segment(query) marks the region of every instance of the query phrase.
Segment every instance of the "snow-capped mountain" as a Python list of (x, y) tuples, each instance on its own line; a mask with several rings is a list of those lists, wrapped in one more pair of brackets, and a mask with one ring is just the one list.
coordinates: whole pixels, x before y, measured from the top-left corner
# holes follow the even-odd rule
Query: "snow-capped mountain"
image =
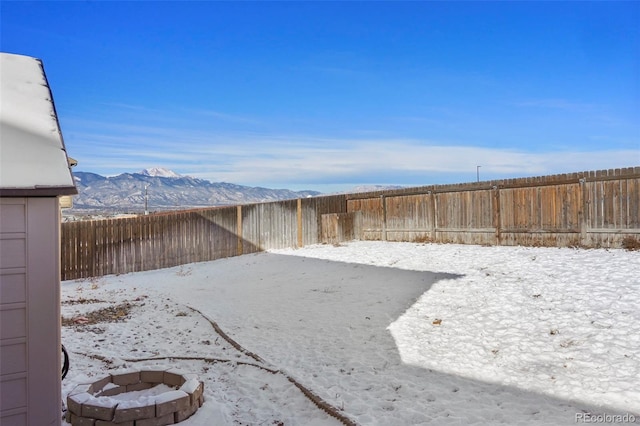
[(146, 176), (157, 177), (161, 177), (178, 178), (183, 176), (171, 170), (164, 168), (159, 168), (153, 167), (155, 168), (144, 169), (139, 173)]
[(170, 170), (159, 168), (150, 168), (137, 173), (126, 173), (111, 177), (106, 177), (92, 173), (77, 171), (73, 173), (79, 194), (73, 198), (73, 210), (88, 210), (110, 212), (143, 212), (146, 198), (149, 211), (181, 209), (279, 200), (284, 199), (304, 198), (321, 194), (315, 191), (294, 191), (286, 189), (274, 189), (245, 186), (222, 182), (213, 183), (207, 180), (180, 175)]

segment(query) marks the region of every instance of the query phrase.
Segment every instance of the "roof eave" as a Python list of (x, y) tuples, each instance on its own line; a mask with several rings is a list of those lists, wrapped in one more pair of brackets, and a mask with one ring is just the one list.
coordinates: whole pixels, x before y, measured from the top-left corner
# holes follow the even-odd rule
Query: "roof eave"
[(46, 187), (38, 186), (31, 188), (0, 188), (0, 197), (55, 197), (65, 195), (77, 195), (78, 193), (76, 186), (68, 187), (70, 186), (58, 187)]

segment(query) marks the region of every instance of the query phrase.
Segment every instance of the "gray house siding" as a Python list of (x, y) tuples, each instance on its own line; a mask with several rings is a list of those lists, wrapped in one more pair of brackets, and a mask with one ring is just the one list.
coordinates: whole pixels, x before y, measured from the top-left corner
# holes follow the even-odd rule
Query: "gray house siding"
[(59, 425), (61, 420), (60, 351), (60, 314), (59, 225), (60, 215), (57, 197), (31, 197), (27, 198), (0, 198), (0, 425), (5, 426), (34, 426)]

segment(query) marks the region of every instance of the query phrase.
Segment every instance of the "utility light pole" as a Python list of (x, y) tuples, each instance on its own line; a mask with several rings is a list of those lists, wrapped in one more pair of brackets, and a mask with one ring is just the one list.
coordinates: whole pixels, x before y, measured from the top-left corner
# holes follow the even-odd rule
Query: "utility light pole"
[(477, 167), (477, 181), (478, 183), (480, 179), (479, 178), (479, 170), (481, 166), (479, 164)]
[(148, 207), (148, 185), (145, 184), (145, 203), (144, 214), (147, 215), (149, 214)]

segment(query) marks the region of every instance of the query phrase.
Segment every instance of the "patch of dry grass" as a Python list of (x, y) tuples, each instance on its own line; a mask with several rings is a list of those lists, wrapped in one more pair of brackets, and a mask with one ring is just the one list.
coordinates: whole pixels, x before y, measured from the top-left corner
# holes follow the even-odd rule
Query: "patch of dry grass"
[(124, 302), (124, 303), (90, 312), (79, 317), (69, 318), (62, 317), (62, 326), (73, 327), (79, 327), (101, 323), (106, 323), (123, 322), (128, 318), (133, 305), (128, 302)]
[(640, 250), (640, 239), (629, 236), (626, 236), (622, 241), (622, 247), (627, 250), (630, 251), (635, 251)]

